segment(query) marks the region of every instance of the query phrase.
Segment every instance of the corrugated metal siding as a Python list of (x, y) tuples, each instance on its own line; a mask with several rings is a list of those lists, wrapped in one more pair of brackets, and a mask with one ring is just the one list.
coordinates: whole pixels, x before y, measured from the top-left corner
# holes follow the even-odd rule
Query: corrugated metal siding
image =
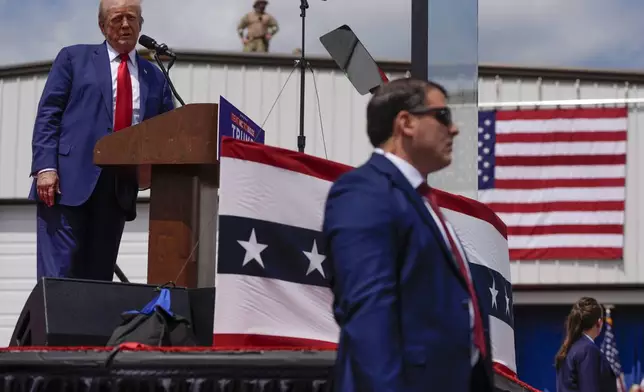
[(29, 177), (31, 161), (31, 142), (33, 125), (38, 102), (46, 80), (44, 75), (28, 77), (21, 77), (9, 79), (0, 79), (0, 199), (26, 198), (31, 183)]
[[(36, 238), (35, 205), (0, 205), (0, 295), (2, 299), (0, 306), (0, 346), (4, 346), (8, 343), (20, 313), (26, 301), (36, 282)], [(147, 204), (139, 204), (138, 212), (141, 219), (127, 223), (121, 244), (118, 263), (131, 282), (145, 283), (147, 276), (147, 266), (148, 220), (149, 210)]]
[[(296, 150), (299, 131), (299, 69), (274, 67), (239, 66), (178, 63), (171, 71), (171, 76), (178, 92), (186, 103), (208, 102), (218, 104), (220, 94), (266, 129), (266, 144)], [(368, 157), (371, 151), (365, 131), (365, 109), (369, 96), (360, 96), (341, 71), (322, 70), (306, 74), (305, 119), (306, 153), (325, 158), (325, 143), (328, 159), (354, 165), (361, 163)], [(36, 108), (46, 79), (45, 75), (0, 80), (0, 199), (25, 199), (31, 184), (29, 176), (31, 160), (31, 139)], [(147, 191), (141, 197), (148, 197)]]
[[(529, 261), (513, 262), (511, 267), (513, 284), (591, 283), (611, 283), (644, 282), (644, 243), (641, 239), (644, 228), (640, 222), (644, 221), (644, 208), (637, 203), (644, 195), (644, 183), (642, 173), (644, 169), (644, 160), (640, 156), (644, 148), (644, 108), (634, 104), (629, 111), (627, 165), (627, 183), (624, 261), (615, 262), (609, 261)], [(644, 94), (638, 86), (624, 83), (598, 83), (591, 81), (570, 81), (544, 80), (538, 78), (521, 79), (484, 78), (479, 81), (479, 103), (577, 99), (644, 98)]]
[[(299, 69), (274, 67), (258, 67), (192, 64), (185, 65), (181, 64), (172, 69), (172, 77), (179, 93), (186, 102), (218, 102), (220, 94), (243, 111), (266, 130), (266, 144), (296, 150), (299, 131), (299, 106), (300, 88)], [(365, 131), (365, 109), (369, 96), (360, 96), (340, 71), (323, 70), (315, 72), (315, 79), (311, 72), (307, 72), (305, 91), (305, 120), (306, 152), (321, 157), (325, 156), (324, 144), (330, 159), (353, 165), (358, 164), (369, 156), (370, 150)]]
[[(260, 124), (265, 122), (266, 144), (295, 149), (299, 127), (299, 70), (291, 67), (230, 65), (200, 63), (178, 63), (170, 72), (178, 91), (186, 102), (217, 102), (221, 94)], [(644, 183), (637, 175), (644, 167), (644, 161), (636, 151), (644, 151), (644, 137), (640, 135), (644, 120), (641, 108), (635, 107), (630, 111), (629, 124), (628, 183), (625, 262), (574, 262), (567, 261), (518, 262), (512, 264), (512, 279), (515, 284), (550, 283), (595, 283), (644, 282), (644, 254), (638, 241), (642, 229), (639, 222), (644, 220), (644, 208), (638, 207), (637, 199), (644, 194)], [(352, 165), (361, 164), (369, 155), (371, 150), (365, 134), (365, 107), (369, 96), (359, 96), (341, 72), (323, 69), (316, 71), (315, 82), (311, 73), (307, 74), (305, 119), (306, 153), (325, 157), (323, 134), (329, 159)], [(0, 199), (24, 199), (31, 183), (28, 177), (31, 155), (30, 145), (34, 114), (45, 80), (44, 74), (36, 76), (0, 79)], [(592, 98), (614, 98), (643, 96), (636, 85), (629, 85), (588, 81), (552, 80), (484, 77), (479, 81), (479, 102), (486, 102)], [(128, 274), (145, 277), (145, 251), (147, 247), (147, 220), (141, 217), (126, 238), (119, 263)], [(25, 255), (20, 256), (20, 264), (31, 269), (20, 272), (20, 279), (33, 278), (34, 248), (25, 246)], [(32, 220), (34, 213), (19, 207)], [(4, 272), (9, 264), (2, 263), (0, 268)], [(4, 290), (4, 279), (0, 279), (0, 290)], [(6, 246), (0, 242), (0, 255)], [(273, 106), (280, 92), (279, 102)], [(137, 251), (126, 251), (135, 247)], [(318, 95), (320, 100), (318, 113)]]
[[(170, 72), (176, 88), (186, 103), (205, 102), (218, 103), (220, 94), (260, 124), (265, 122), (266, 144), (296, 150), (299, 130), (299, 69), (291, 74), (292, 68), (235, 66), (199, 64), (177, 64)], [(305, 118), (306, 153), (325, 157), (325, 143), (329, 159), (355, 165), (365, 160), (371, 152), (365, 131), (365, 109), (368, 96), (360, 96), (340, 71), (316, 71), (315, 82), (311, 73), (307, 74)], [(46, 80), (46, 75), (0, 79), (0, 199), (26, 199), (30, 187), (31, 139), (36, 108)], [(5, 296), (0, 309), (0, 347), (9, 341), (19, 314), (35, 283), (36, 267), (35, 207), (31, 205), (0, 205), (0, 291)], [(119, 254), (118, 263), (130, 281), (145, 283), (147, 273), (148, 221), (148, 206), (141, 203), (137, 220), (127, 224)], [(150, 192), (142, 192), (141, 197), (148, 197)], [(272, 107), (281, 91), (279, 101)]]

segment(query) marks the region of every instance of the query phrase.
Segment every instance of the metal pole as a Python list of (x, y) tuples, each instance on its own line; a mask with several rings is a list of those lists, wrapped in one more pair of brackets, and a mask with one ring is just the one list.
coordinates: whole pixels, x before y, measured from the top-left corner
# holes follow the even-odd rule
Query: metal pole
[(429, 0), (412, 0), (411, 15), (411, 76), (416, 79), (427, 80), (429, 76), (428, 73), (428, 22)]
[(301, 0), (300, 10), (301, 8), (301, 21), (302, 25), (301, 38), (302, 43), (300, 61), (299, 60), (300, 72), (300, 116), (299, 133), (297, 141), (298, 148), (298, 152), (303, 153), (305, 150), (305, 144), (306, 138), (304, 134), (305, 94), (305, 78), (306, 70), (305, 47), (305, 27), (306, 11), (309, 7), (307, 0)]
[(125, 283), (129, 283), (129, 281), (123, 272), (118, 265), (115, 265), (115, 273), (121, 282)]

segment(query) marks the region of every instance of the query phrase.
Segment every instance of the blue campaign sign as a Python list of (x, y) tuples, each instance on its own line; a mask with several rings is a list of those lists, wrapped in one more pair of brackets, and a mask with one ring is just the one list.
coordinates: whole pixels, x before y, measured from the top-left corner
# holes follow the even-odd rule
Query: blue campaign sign
[(222, 96), (220, 96), (219, 109), (219, 141), (223, 136), (227, 136), (246, 141), (250, 141), (262, 144), (264, 144), (265, 133), (264, 130)]

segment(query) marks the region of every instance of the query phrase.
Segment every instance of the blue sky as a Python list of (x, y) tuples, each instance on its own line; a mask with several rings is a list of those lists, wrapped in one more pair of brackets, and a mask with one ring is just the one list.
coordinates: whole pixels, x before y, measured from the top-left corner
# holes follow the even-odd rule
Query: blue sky
[[(644, 70), (644, 47), (638, 42), (644, 35), (644, 0), (479, 0), (479, 62), (484, 63), (537, 66)], [(52, 59), (62, 46), (78, 43), (94, 43), (102, 40), (96, 21), (98, 0), (0, 0), (0, 65), (5, 65)], [(310, 6), (307, 19), (307, 50), (311, 55), (325, 53), (317, 37), (345, 23), (350, 25), (376, 59), (408, 60), (411, 40), (410, 23), (411, 0), (309, 0)], [(216, 51), (236, 51), (241, 48), (235, 32), (236, 21), (251, 7), (252, 0), (144, 0), (145, 33), (174, 48)], [(295, 0), (273, 0), (267, 9), (280, 21), (281, 29), (272, 44), (272, 51), (287, 53), (300, 46), (299, 2)]]

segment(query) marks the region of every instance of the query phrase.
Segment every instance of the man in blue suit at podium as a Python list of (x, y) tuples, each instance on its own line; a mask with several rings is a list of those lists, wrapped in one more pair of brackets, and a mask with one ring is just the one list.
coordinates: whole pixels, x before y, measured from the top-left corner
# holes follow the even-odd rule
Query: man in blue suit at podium
[(426, 182), (428, 175), (449, 165), (452, 159), (453, 142), (458, 130), (453, 123), (444, 88), (436, 83), (411, 79), (400, 79), (379, 87), (367, 106), (367, 134), (376, 151), (365, 164), (339, 178), (331, 187), (326, 204), (323, 228), (331, 271), (331, 285), (334, 295), (334, 314), (340, 330), (335, 377), (335, 392), (413, 392), (436, 391), (462, 392), (469, 391), (491, 392), (493, 375), (489, 339), (489, 317), (479, 305), (480, 299), (475, 290), (465, 253), (457, 235), (436, 204), (433, 191)]
[(37, 277), (60, 277), (112, 281), (124, 223), (135, 219), (138, 184), (136, 170), (101, 168), (93, 164), (93, 150), (98, 140), (107, 135), (173, 109), (174, 105), (169, 87), (161, 71), (146, 60), (139, 57), (135, 49), (143, 21), (140, 0), (101, 0), (99, 7), (98, 24), (106, 41), (97, 45), (77, 45), (63, 48), (57, 56), (50, 71), (38, 108), (33, 134), (31, 175), (34, 179), (29, 199), (37, 201)]

